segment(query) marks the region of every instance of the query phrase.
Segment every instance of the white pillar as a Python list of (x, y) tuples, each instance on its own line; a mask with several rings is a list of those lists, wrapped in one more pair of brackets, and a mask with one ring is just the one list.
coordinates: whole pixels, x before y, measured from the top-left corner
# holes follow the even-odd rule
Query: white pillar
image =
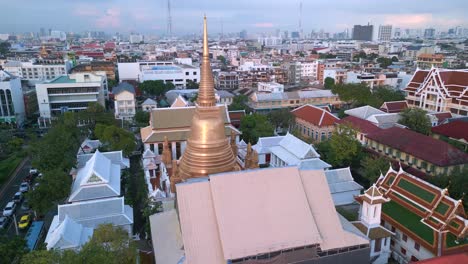
[(172, 143), (172, 157), (173, 161), (175, 159), (177, 159), (176, 156), (177, 152), (176, 151), (176, 142), (172, 142), (171, 145)]
[(152, 145), (154, 145), (154, 153), (157, 155), (161, 154), (159, 152), (159, 143), (156, 143)]
[(149, 144), (144, 144), (144, 149), (145, 151), (149, 149), (150, 149), (150, 148)]
[(181, 155), (184, 153), (187, 145), (187, 143), (188, 142), (184, 141), (182, 142), (181, 143)]

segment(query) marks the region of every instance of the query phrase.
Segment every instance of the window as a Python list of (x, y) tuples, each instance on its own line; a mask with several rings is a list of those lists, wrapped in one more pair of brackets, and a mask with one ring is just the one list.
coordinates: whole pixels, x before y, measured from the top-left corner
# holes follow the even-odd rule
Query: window
[(416, 262), (420, 260), (414, 256), (411, 257), (411, 262)]
[(395, 242), (396, 241), (392, 240), (391, 239), (390, 244), (392, 247), (395, 246)]
[(188, 76), (189, 74), (189, 72), (185, 72), (185, 75)]
[(407, 235), (406, 234), (402, 234), (402, 240), (406, 242), (407, 242)]
[(402, 248), (401, 247), (400, 252), (404, 255), (406, 255), (406, 249)]
[(396, 228), (392, 226), (391, 229), (391, 230), (394, 234), (396, 230)]
[(420, 244), (419, 244), (416, 242), (415, 241), (414, 247), (418, 252), (420, 249)]
[(196, 73), (194, 70), (193, 75), (197, 75), (197, 71)]

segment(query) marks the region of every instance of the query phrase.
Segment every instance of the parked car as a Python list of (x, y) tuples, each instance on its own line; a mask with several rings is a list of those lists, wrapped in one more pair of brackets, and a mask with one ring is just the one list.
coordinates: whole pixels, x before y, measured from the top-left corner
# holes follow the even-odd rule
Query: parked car
[(31, 168), (29, 172), (29, 174), (37, 174), (38, 172), (38, 170), (34, 168)]
[(3, 215), (6, 216), (11, 216), (14, 212), (16, 209), (16, 203), (13, 201), (12, 201), (8, 203), (7, 204), (4, 209), (3, 211)]
[(22, 182), (20, 185), (19, 191), (23, 193), (29, 191), (29, 184), (26, 182)]
[(34, 184), (32, 188), (34, 190), (40, 185), (38, 181), (37, 183)]
[(21, 203), (22, 199), (23, 201), (23, 196), (22, 192), (19, 192), (15, 193), (15, 194), (13, 198), (13, 202), (17, 203), (17, 204)]
[(31, 221), (31, 216), (28, 214), (23, 215), (20, 219), (20, 220), (18, 224), (19, 229), (25, 229), (30, 225)]
[(4, 216), (0, 217), (0, 229), (6, 229), (10, 221), (10, 218), (6, 217), (7, 216)]
[(30, 210), (30, 208), (28, 200), (26, 200), (22, 203), (21, 208), (21, 209), (27, 211), (25, 210)]

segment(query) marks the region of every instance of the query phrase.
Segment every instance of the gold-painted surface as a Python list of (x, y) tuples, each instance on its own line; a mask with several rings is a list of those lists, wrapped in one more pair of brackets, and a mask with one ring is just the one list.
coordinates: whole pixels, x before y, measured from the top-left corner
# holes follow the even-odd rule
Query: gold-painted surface
[(210, 65), (208, 43), (206, 18), (205, 16), (204, 21), (203, 50), (203, 56), (198, 99), (194, 115), (193, 115), (191, 127), (186, 149), (180, 160), (178, 168), (178, 179), (185, 180), (192, 178), (204, 177), (210, 174), (231, 171), (237, 169), (236, 159), (233, 153), (229, 140), (225, 134), (225, 126), (223, 118), (222, 107), (216, 106), (216, 102), (214, 94), (214, 86), (213, 77)]

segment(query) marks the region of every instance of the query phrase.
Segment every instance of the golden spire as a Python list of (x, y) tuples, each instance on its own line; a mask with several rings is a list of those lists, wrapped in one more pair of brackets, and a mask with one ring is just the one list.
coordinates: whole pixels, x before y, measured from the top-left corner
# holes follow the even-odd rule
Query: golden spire
[(230, 141), (225, 134), (225, 126), (223, 118), (223, 111), (221, 107), (216, 105), (214, 94), (214, 86), (209, 57), (206, 21), (206, 16), (204, 22), (203, 61), (201, 73), (201, 80), (199, 88), (198, 102), (196, 106), (191, 126), (191, 132), (187, 141), (187, 147), (180, 160), (178, 168), (179, 179), (183, 181), (192, 178), (204, 177), (210, 174), (238, 170), (238, 166), (229, 142)]
[(207, 24), (206, 15), (204, 18), (203, 44), (203, 52), (201, 72), (201, 78), (199, 86), (199, 90), (197, 102), (199, 106), (206, 107), (216, 106), (216, 101), (214, 89), (214, 81), (210, 63), (208, 43)]

